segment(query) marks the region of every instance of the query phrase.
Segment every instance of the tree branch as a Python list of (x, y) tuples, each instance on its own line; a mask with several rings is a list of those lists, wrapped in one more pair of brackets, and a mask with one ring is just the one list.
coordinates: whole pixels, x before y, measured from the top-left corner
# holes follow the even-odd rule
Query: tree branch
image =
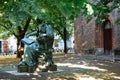
[(13, 31), (9, 30), (10, 29), (6, 26), (0, 23), (0, 26), (4, 28), (10, 32), (16, 37), (17, 36)]
[[(26, 24), (25, 24), (23, 32), (25, 32), (27, 31), (29, 24), (31, 20), (31, 17), (28, 17), (27, 21), (26, 19)], [(25, 34), (26, 33), (24, 33), (24, 34)]]

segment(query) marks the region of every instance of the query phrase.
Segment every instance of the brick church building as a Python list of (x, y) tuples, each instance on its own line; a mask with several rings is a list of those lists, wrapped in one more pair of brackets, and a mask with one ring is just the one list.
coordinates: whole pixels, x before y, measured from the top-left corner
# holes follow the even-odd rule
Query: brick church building
[(95, 18), (94, 18), (88, 23), (87, 24), (87, 19), (83, 17), (81, 17), (81, 16), (74, 21), (74, 40), (75, 38), (74, 42), (75, 40), (74, 45), (74, 49), (75, 53), (80, 53), (86, 48), (91, 48), (100, 49), (103, 53), (107, 53), (106, 54), (111, 52), (114, 48), (119, 47), (120, 47), (120, 23), (118, 26), (116, 23), (117, 20), (120, 19), (120, 12), (117, 11), (119, 10), (115, 10), (109, 14), (107, 15), (109, 15), (105, 22), (103, 23), (101, 27), (98, 27), (95, 23)]

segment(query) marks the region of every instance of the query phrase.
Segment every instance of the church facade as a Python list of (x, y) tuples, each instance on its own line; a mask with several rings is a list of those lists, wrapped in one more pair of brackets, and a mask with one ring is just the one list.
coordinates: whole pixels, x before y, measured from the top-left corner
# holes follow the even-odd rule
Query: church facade
[(116, 23), (117, 20), (120, 19), (120, 12), (119, 12), (116, 10), (115, 10), (109, 14), (108, 15), (107, 20), (106, 18), (106, 22), (105, 20), (103, 24), (102, 22), (102, 26), (99, 27), (95, 22), (95, 18), (94, 18), (88, 23), (87, 24), (87, 19), (83, 17), (81, 17), (77, 18), (74, 22), (75, 26), (74, 24), (74, 40), (75, 38), (74, 42), (75, 40), (74, 47), (74, 51), (77, 53), (81, 53), (84, 49), (89, 48), (91, 48), (100, 49), (103, 53), (108, 54), (115, 48), (120, 47), (120, 23), (118, 26)]

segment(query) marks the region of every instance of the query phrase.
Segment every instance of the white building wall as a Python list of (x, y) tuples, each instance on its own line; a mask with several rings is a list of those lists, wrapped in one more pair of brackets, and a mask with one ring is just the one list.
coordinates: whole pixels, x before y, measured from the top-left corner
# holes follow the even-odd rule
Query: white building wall
[[(56, 49), (64, 49), (64, 41), (63, 40), (59, 40), (59, 36), (55, 36), (55, 39), (58, 39), (58, 47), (55, 47), (53, 44), (53, 48)], [(67, 48), (72, 48), (73, 50), (74, 45), (73, 40), (74, 42), (74, 38), (73, 37), (68, 40), (67, 41)]]
[(9, 49), (13, 51), (16, 51), (17, 49), (17, 41), (14, 36), (10, 36), (12, 37), (8, 38), (9, 45)]
[[(12, 37), (8, 38), (9, 45), (9, 49), (13, 49), (11, 50), (15, 51), (17, 50), (17, 40), (13, 37), (15, 36), (10, 36)], [(63, 40), (58, 40), (58, 47), (55, 47), (53, 43), (53, 48), (56, 49), (62, 49), (63, 51), (64, 47), (64, 43)], [(67, 46), (68, 48), (72, 48), (73, 50), (74, 44), (73, 42), (74, 38), (73, 37), (68, 40), (67, 41)], [(59, 39), (59, 36), (55, 36), (54, 40), (55, 39)], [(2, 49), (3, 51), (3, 48)]]

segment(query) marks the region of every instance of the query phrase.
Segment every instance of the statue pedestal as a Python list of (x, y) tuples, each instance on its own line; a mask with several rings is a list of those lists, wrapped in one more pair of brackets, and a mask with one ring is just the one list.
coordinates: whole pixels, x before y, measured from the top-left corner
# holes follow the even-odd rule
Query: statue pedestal
[(38, 70), (36, 69), (40, 69), (41, 72), (56, 71), (57, 71), (57, 65), (47, 66), (42, 65), (34, 66), (20, 65), (18, 66), (17, 67), (17, 71), (21, 73), (23, 72), (34, 73), (36, 71)]
[(18, 68), (18, 72), (28, 72), (28, 66), (24, 65), (21, 65), (16, 68)]
[(51, 66), (46, 66), (46, 69), (48, 69), (48, 71), (57, 71), (57, 65), (53, 65)]
[(31, 73), (32, 73), (36, 71), (36, 66), (29, 66), (28, 68), (28, 72)]
[(40, 64), (39, 68), (41, 71), (42, 72), (55, 71), (57, 71), (57, 65), (47, 66), (41, 66)]
[(32, 73), (36, 70), (36, 66), (31, 66), (21, 65), (17, 67), (19, 73), (20, 72), (25, 72)]

